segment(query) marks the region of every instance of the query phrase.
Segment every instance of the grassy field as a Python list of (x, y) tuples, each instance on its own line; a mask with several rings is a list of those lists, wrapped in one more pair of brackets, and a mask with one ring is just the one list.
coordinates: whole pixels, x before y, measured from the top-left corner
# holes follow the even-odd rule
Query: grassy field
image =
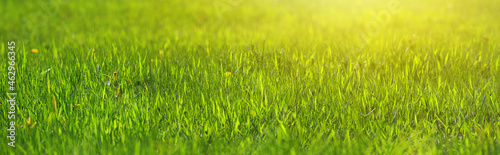
[[(195, 1), (131, 0), (89, 1), (50, 0), (45, 1), (25, 0), (5, 0), (0, 2), (0, 45), (1, 65), (0, 110), (1, 134), (0, 154), (449, 154), (500, 154), (500, 0), (447, 0), (441, 1), (421, 0), (311, 0)], [(15, 41), (16, 63), (16, 119), (9, 119), (8, 55), (9, 41)], [(10, 121), (15, 121), (16, 148), (7, 145)]]

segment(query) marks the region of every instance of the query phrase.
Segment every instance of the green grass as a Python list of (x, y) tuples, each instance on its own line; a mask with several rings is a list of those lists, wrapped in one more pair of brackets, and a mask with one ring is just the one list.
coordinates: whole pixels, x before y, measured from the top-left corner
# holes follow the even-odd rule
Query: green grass
[[(500, 78), (500, 0), (449, 0), (441, 2), (400, 0), (399, 11), (380, 18), (394, 1), (307, 1), (303, 0), (283, 1), (232, 1), (228, 3), (209, 1), (175, 1), (152, 0), (144, 2), (138, 0), (114, 1), (21, 1), (8, 0), (0, 2), (0, 40), (2, 60), (0, 86), (2, 138), (6, 137), (9, 123), (7, 97), (7, 42), (16, 41), (16, 68), (17, 108), (16, 119), (16, 148), (7, 146), (8, 139), (2, 139), (0, 154), (268, 154), (500, 154), (500, 148)], [(382, 23), (377, 27), (366, 27), (374, 22)], [(30, 52), (38, 48), (38, 53)]]

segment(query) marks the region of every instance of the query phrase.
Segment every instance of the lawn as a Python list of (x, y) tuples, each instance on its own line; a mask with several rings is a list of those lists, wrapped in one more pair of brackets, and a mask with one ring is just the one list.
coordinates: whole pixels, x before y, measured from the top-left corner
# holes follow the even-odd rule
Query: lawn
[[(500, 154), (500, 0), (447, 0), (443, 1), (421, 0), (227, 0), (121, 0), (98, 1), (94, 0), (2, 0), (0, 4), (0, 45), (1, 65), (0, 110), (1, 134), (0, 154)], [(11, 79), (10, 72), (15, 72), (15, 80)], [(15, 130), (15, 138), (7, 137)]]

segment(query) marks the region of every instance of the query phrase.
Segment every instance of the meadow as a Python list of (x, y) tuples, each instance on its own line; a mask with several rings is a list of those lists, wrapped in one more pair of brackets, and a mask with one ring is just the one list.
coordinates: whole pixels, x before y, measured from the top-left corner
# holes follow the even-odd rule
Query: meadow
[[(193, 1), (171, 0), (111, 0), (107, 1), (63, 0), (5, 0), (0, 2), (0, 45), (1, 65), (0, 110), (1, 134), (0, 154), (500, 154), (500, 0), (446, 0), (442, 1), (388, 0), (251, 0), (199, 0)], [(8, 44), (15, 40), (16, 64), (16, 148), (8, 146), (9, 109), (8, 98)]]

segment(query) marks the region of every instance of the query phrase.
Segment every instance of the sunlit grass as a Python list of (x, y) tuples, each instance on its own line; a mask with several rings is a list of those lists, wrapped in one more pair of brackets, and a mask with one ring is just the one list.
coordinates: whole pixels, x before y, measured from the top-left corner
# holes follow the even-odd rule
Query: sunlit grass
[[(229, 4), (210, 1), (152, 1), (144, 2), (129, 0), (125, 2), (109, 1), (99, 3), (83, 1), (72, 2), (60, 1), (4, 1), (0, 4), (4, 19), (0, 22), (2, 46), (1, 55), (5, 56), (6, 41), (14, 40), (17, 44), (17, 82), (18, 98), (16, 128), (17, 141), (15, 150), (6, 144), (0, 145), (0, 154), (68, 154), (201, 154), (291, 154), (295, 153), (328, 154), (442, 154), (499, 154), (499, 138), (500, 43), (499, 1), (491, 0), (472, 1), (452, 0), (440, 2), (400, 0), (397, 14), (387, 7), (395, 1), (288, 1), (234, 1)], [(6, 67), (2, 67), (1, 83), (6, 83)], [(7, 104), (2, 104), (2, 116), (7, 116)], [(9, 119), (2, 117), (2, 125), (7, 125)], [(7, 87), (0, 87), (1, 92), (7, 92)], [(7, 130), (0, 130), (1, 135), (7, 135)]]

